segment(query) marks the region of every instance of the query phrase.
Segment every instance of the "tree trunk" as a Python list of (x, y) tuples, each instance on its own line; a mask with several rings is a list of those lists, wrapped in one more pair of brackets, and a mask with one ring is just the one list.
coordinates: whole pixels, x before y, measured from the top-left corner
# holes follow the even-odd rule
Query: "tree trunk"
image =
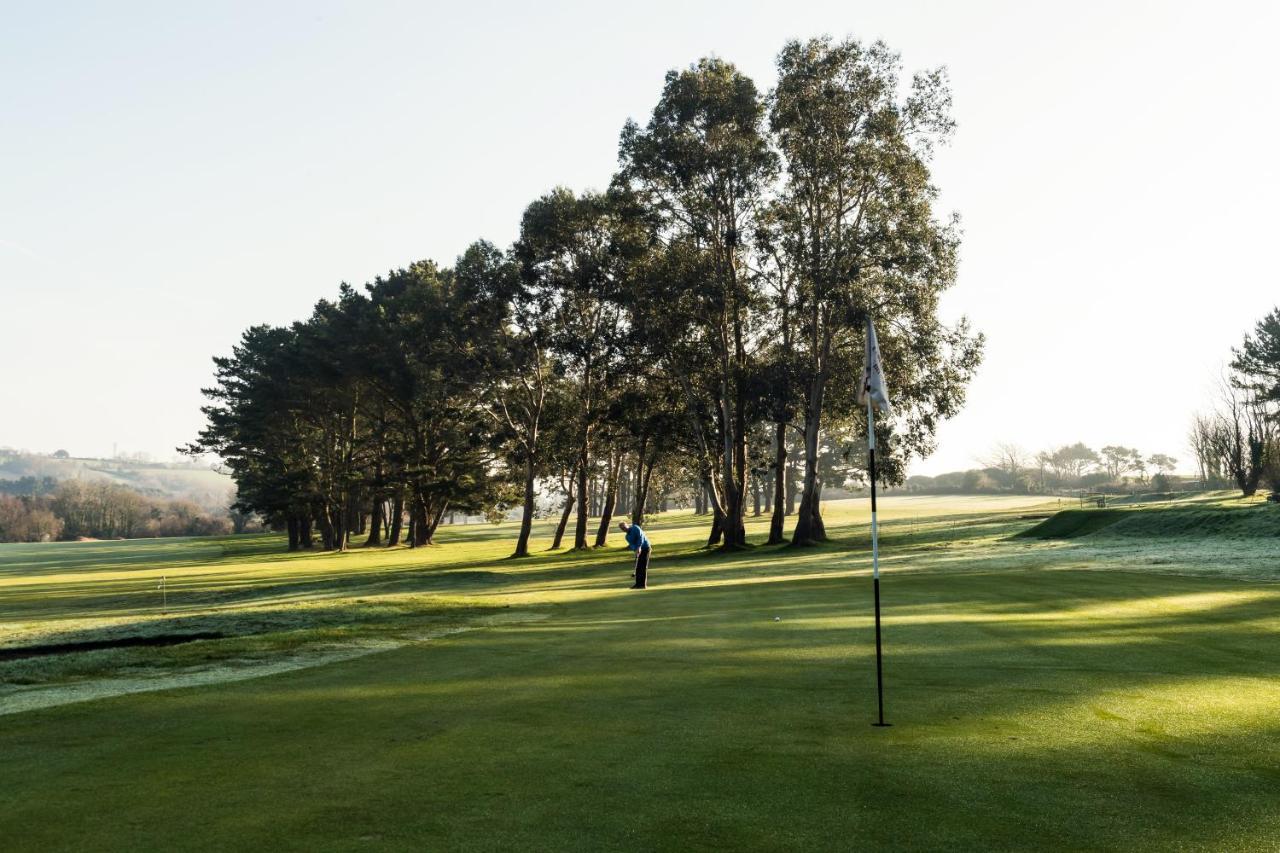
[(389, 547), (396, 546), (400, 544), (403, 525), (403, 495), (402, 490), (398, 488), (395, 493), (392, 503), (390, 532), (387, 544)]
[(624, 460), (620, 466), (617, 481), (617, 495), (614, 505), (614, 512), (621, 516), (630, 514), (632, 485), (631, 472), (627, 467)]
[(365, 542), (365, 547), (374, 547), (382, 545), (382, 536), (384, 505), (383, 500), (379, 497), (373, 500), (370, 514), (369, 529), (369, 534)]
[(784, 533), (785, 516), (787, 511), (785, 491), (788, 466), (788, 453), (786, 443), (787, 423), (780, 421), (775, 425), (775, 445), (773, 507), (768, 544), (780, 544), (785, 540)]
[(637, 484), (632, 511), (632, 524), (642, 525), (649, 502), (649, 488), (653, 469), (656, 463), (656, 454), (646, 463), (642, 457), (639, 461), (637, 468)]
[[(735, 393), (735, 419), (736, 423), (735, 464), (735, 492), (738, 502), (738, 509), (734, 531), (734, 547), (745, 547), (747, 543), (745, 525), (748, 468), (747, 457), (747, 431), (746, 396), (739, 380)], [(739, 377), (745, 368), (745, 353), (741, 340), (740, 328), (736, 333), (738, 341), (737, 350)], [(757, 491), (754, 515), (759, 516), (758, 495)]]
[(605, 547), (609, 531), (609, 527), (614, 511), (616, 496), (622, 461), (620, 453), (612, 455), (609, 465), (602, 502), (600, 520), (597, 531), (594, 547), (598, 548)]
[(578, 463), (578, 507), (573, 550), (587, 549), (587, 535), (589, 504), (588, 481), (589, 472), (588, 470), (589, 442), (584, 441), (580, 451)]
[(560, 550), (562, 541), (575, 501), (573, 486), (573, 475), (571, 475), (563, 511), (556, 529), (552, 545), (549, 550)]
[(718, 506), (713, 510), (713, 519), (706, 547), (711, 547), (721, 544), (723, 538), (724, 528), (724, 515)]
[(821, 501), (823, 482), (824, 482), (820, 474), (815, 484), (814, 497), (811, 506), (811, 534), (815, 541), (828, 541), (821, 512)]
[(299, 550), (299, 522), (297, 516), (289, 516), (287, 520), (288, 544), (288, 551), (293, 552)]
[(349, 536), (349, 511), (347, 507), (339, 505), (332, 508), (330, 512), (333, 535), (332, 550), (339, 551), (347, 551)]
[(426, 507), (424, 499), (416, 487), (411, 498), (409, 515), (410, 519), (409, 548), (418, 548), (427, 542), (427, 528)]
[(422, 534), (423, 544), (434, 545), (434, 535), (446, 511), (448, 502), (446, 501), (434, 510), (428, 508), (424, 502), (423, 515), (420, 521), (420, 530)]
[(720, 499), (710, 479), (710, 474), (707, 474), (704, 483), (706, 490), (707, 498), (713, 518), (707, 543), (707, 547), (721, 544), (723, 540), (725, 516)]
[[(818, 476), (818, 450), (819, 430), (825, 390), (825, 367), (820, 367), (812, 376), (807, 394), (805, 413), (805, 474), (799, 514), (791, 544), (799, 546), (825, 541), (825, 531), (821, 523), (819, 502), (820, 498)], [(824, 340), (820, 364), (825, 365), (829, 343)]]
[(759, 517), (761, 514), (761, 490), (760, 479), (758, 473), (753, 471), (751, 475), (753, 498), (753, 517)]
[(521, 558), (529, 556), (528, 545), (535, 506), (535, 462), (531, 456), (526, 463), (524, 497), (520, 530), (515, 550), (511, 557), (516, 558)]
[(738, 488), (735, 467), (738, 442), (734, 435), (732, 415), (729, 410), (729, 395), (727, 378), (721, 380), (720, 418), (723, 441), (723, 452), (721, 461), (722, 495), (722, 504), (717, 507), (721, 514), (722, 549), (734, 550), (745, 544), (744, 511), (743, 491)]
[(788, 461), (786, 480), (786, 509), (785, 514), (789, 516), (795, 514), (797, 510), (797, 502), (799, 490), (799, 478), (798, 466), (794, 458)]
[(326, 507), (322, 507), (319, 511), (317, 520), (319, 523), (320, 530), (321, 548), (326, 551), (333, 550), (335, 545), (335, 535), (330, 514)]
[(314, 547), (313, 530), (313, 522), (310, 515), (299, 517), (299, 547), (303, 549), (310, 549)]

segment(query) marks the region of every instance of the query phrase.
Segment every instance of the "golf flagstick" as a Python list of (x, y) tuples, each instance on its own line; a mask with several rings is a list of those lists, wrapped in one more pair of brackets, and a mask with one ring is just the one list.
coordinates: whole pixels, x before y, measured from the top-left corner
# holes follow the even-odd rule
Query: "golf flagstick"
[(874, 417), (872, 405), (868, 399), (868, 427), (869, 469), (871, 488), (871, 523), (875, 628), (877, 703), (878, 701), (878, 720), (874, 725), (881, 727), (891, 725), (885, 722), (883, 693), (880, 582), (878, 564), (878, 533), (876, 495), (876, 479)]
[(878, 521), (877, 516), (874, 412), (877, 408), (889, 415), (890, 407), (873, 322), (867, 318), (866, 362), (859, 398), (867, 404), (868, 432), (869, 472), (871, 495), (871, 525), (876, 655), (876, 672), (878, 719), (874, 726), (885, 727), (892, 725), (885, 722), (884, 715), (880, 583), (878, 563)]

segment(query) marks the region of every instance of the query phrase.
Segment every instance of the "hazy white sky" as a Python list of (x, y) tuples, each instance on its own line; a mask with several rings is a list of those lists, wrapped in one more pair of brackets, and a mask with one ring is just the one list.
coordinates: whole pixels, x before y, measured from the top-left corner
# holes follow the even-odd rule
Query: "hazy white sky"
[(910, 69), (945, 64), (951, 71), (959, 133), (935, 163), (944, 209), (962, 213), (965, 235), (959, 284), (944, 303), (949, 316), (965, 313), (989, 336), (987, 359), (962, 415), (942, 428), (939, 453), (914, 469), (924, 474), (969, 467), (997, 439), (1037, 448), (1075, 441), (1133, 444), (1185, 458), (1186, 421), (1241, 334), (1280, 300), (1275, 238), (1280, 124), (1274, 54), (1280, 3), (689, 2), (604, 3), (56, 3), (0, 2), (0, 445), (84, 455), (143, 450), (164, 459), (196, 434), (211, 355), (225, 353), (248, 324), (297, 320), (342, 280), (358, 283), (423, 256), (448, 263), (476, 237), (509, 243), (524, 205), (555, 184), (602, 188), (614, 168), (617, 137), (625, 118), (648, 116), (666, 71), (712, 53), (735, 62), (766, 89), (783, 39), (828, 33), (889, 41)]

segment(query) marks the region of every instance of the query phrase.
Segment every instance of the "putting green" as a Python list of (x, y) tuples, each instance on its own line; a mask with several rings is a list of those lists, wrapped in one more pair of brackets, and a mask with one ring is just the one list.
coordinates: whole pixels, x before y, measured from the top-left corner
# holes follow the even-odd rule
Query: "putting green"
[[(307, 619), (333, 620), (325, 643), (375, 634), (405, 641), (389, 651), (251, 680), (127, 695), (0, 717), (0, 835), (7, 849), (582, 849), (1275, 849), (1280, 846), (1280, 588), (1268, 581), (1273, 550), (1228, 540), (1085, 536), (1061, 542), (1009, 538), (1031, 526), (1027, 499), (885, 499), (884, 584), (888, 729), (873, 729), (875, 698), (865, 501), (829, 507), (835, 544), (806, 551), (760, 548), (728, 557), (699, 551), (704, 522), (681, 514), (646, 526), (656, 546), (651, 590), (627, 591), (629, 563), (621, 550), (508, 561), (510, 527), (453, 528), (434, 549), (281, 556), (275, 539), (0, 547), (0, 642), (220, 623), (234, 638), (147, 652), (177, 667), (218, 658), (219, 644), (253, 644), (256, 624), (277, 640), (251, 645), (253, 654), (287, 654), (278, 637), (307, 634)], [(133, 652), (104, 656), (92, 671), (49, 669), (49, 680), (85, 680), (142, 660)], [(173, 614), (159, 616), (150, 579), (163, 573), (172, 585)], [(473, 629), (425, 640), (411, 636), (432, 619)]]

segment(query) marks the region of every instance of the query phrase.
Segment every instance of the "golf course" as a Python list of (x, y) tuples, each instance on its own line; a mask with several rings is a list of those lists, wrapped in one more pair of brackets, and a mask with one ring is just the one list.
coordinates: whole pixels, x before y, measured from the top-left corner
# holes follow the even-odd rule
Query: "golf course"
[[(653, 515), (646, 527), (654, 548), (648, 591), (629, 591), (631, 557), (618, 543), (586, 552), (548, 552), (552, 522), (536, 522), (529, 559), (510, 560), (513, 524), (443, 525), (432, 547), (284, 553), (279, 536), (0, 545), (0, 834), (4, 849), (229, 850), (961, 849), (1262, 850), (1280, 847), (1280, 506), (1215, 493), (1093, 510), (1046, 496), (888, 497), (880, 501), (887, 728), (877, 728), (867, 500), (834, 501), (824, 507), (831, 542), (812, 548), (754, 546), (730, 555), (704, 549), (707, 521), (686, 511)], [(748, 519), (749, 541), (764, 541), (768, 518)]]

